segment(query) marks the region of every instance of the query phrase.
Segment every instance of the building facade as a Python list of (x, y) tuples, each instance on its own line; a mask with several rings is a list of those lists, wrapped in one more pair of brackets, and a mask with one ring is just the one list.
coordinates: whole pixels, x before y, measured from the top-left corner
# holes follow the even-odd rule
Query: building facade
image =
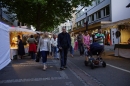
[[(76, 14), (76, 26), (73, 30), (73, 32), (78, 33), (79, 31), (84, 32), (86, 29), (86, 20), (87, 18), (88, 26), (88, 30), (92, 33), (93, 33), (97, 30), (96, 29), (102, 28), (102, 26), (113, 23), (114, 22), (115, 22), (126, 19), (130, 18), (130, 9), (126, 8), (126, 6), (130, 1), (130, 0), (94, 0), (92, 3), (92, 5), (87, 7), (80, 7), (76, 8), (79, 10)], [(103, 28), (103, 30), (110, 34), (111, 37), (111, 32), (110, 30), (112, 29), (108, 28), (110, 29), (106, 28)], [(86, 14), (87, 12), (87, 16)], [(113, 44), (115, 44), (114, 42)]]
[(63, 23), (62, 23), (56, 28), (54, 28), (54, 31), (52, 33), (58, 34), (62, 32), (62, 28), (65, 27), (67, 32), (70, 32), (72, 28), (72, 21), (67, 20), (67, 22)]
[(4, 10), (6, 9), (0, 8), (0, 20), (1, 22), (10, 26), (13, 26), (13, 21), (11, 20), (11, 16), (5, 13)]

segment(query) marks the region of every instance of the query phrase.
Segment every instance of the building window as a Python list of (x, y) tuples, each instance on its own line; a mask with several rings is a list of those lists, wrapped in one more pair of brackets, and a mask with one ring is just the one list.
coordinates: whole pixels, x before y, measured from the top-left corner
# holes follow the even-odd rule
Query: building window
[(106, 16), (106, 10), (107, 9), (103, 8), (103, 16)]
[(106, 7), (106, 15), (109, 15), (110, 13), (109, 5), (107, 6)]
[(80, 20), (78, 23), (78, 26), (80, 26)]
[(101, 11), (98, 11), (96, 14), (96, 18), (99, 19), (101, 18)]
[(78, 26), (78, 23), (75, 24)]
[(84, 20), (84, 23), (86, 23), (86, 17)]
[(88, 16), (89, 22), (88, 20), (89, 24), (91, 22), (91, 18), (92, 17)]
[(92, 16), (92, 21), (94, 21), (94, 14), (92, 14), (92, 15), (91, 18)]
[(96, 5), (98, 5), (100, 2), (100, 0), (94, 0), (96, 1)]
[(110, 10), (109, 5), (104, 8), (103, 9), (103, 13), (104, 17), (110, 14)]

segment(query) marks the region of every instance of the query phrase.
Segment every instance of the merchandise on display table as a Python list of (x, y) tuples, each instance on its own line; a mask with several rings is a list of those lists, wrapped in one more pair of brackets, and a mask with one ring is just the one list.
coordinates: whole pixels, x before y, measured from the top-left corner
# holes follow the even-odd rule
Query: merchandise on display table
[(13, 59), (14, 59), (14, 55), (15, 56), (19, 53), (17, 52), (18, 48), (18, 44), (17, 46), (18, 42), (18, 37), (17, 39), (18, 35), (19, 35), (22, 40), (24, 45), (25, 53), (28, 53), (28, 50), (29, 46), (27, 42), (27, 39), (31, 36), (29, 35), (33, 35), (37, 33), (33, 31), (32, 30), (15, 27), (13, 27), (9, 29), (10, 43), (10, 58)]
[(30, 35), (35, 34), (37, 33), (33, 31), (28, 29), (20, 28), (16, 27), (12, 27), (11, 29), (10, 27), (10, 47), (17, 47), (17, 40), (18, 42), (17, 38), (18, 34), (20, 36), (25, 46), (27, 43), (26, 42), (29, 36)]

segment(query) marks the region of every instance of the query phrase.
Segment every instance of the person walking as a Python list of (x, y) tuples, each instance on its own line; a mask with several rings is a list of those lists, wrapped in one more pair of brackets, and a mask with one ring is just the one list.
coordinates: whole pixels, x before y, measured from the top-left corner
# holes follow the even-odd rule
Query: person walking
[(75, 34), (74, 41), (74, 50), (77, 51), (78, 49), (78, 45), (77, 36)]
[(101, 29), (98, 29), (98, 32), (95, 36), (95, 40), (94, 38), (95, 42), (96, 42), (103, 46), (104, 46), (105, 41), (104, 38), (105, 40), (105, 35), (103, 34)]
[(90, 36), (88, 32), (89, 31), (86, 31), (84, 36), (83, 37), (84, 48), (84, 52), (86, 60), (87, 62), (88, 60), (88, 54), (87, 53), (90, 46)]
[(35, 58), (36, 54), (35, 56), (36, 50), (36, 45), (37, 41), (35, 39), (33, 35), (31, 35), (29, 39), (27, 41), (29, 44), (29, 52), (31, 56), (31, 59), (35, 59)]
[(85, 46), (90, 46), (90, 34), (89, 36), (88, 31), (86, 31), (84, 36), (83, 37), (83, 42)]
[[(105, 39), (104, 41), (105, 37), (105, 35), (103, 34), (101, 29), (98, 29), (98, 33), (96, 34), (94, 39), (95, 41), (95, 42), (99, 43), (99, 46), (100, 44), (103, 48), (103, 52), (102, 50), (103, 53), (104, 49)], [(101, 57), (102, 52), (101, 54), (98, 56)]]
[(61, 64), (60, 69), (63, 70), (68, 67), (66, 66), (67, 64), (67, 59), (68, 49), (70, 48), (71, 44), (71, 39), (69, 34), (67, 33), (65, 28), (63, 26), (62, 31), (58, 36), (58, 46), (60, 53), (60, 58)]
[(22, 56), (26, 54), (25, 53), (24, 45), (20, 37), (20, 35), (17, 36), (18, 40), (18, 54), (21, 59), (24, 57)]
[(80, 31), (77, 37), (78, 44), (78, 48), (80, 53), (80, 56), (83, 56), (84, 52), (83, 40), (83, 36), (81, 32)]
[(47, 64), (46, 66), (48, 51), (49, 53), (51, 48), (49, 47), (51, 47), (50, 40), (48, 36), (48, 33), (44, 33), (42, 37), (42, 38), (39, 39), (38, 47), (37, 48), (37, 52), (38, 52), (40, 48), (41, 57), (42, 57), (43, 66), (43, 70), (46, 70), (47, 68)]
[(56, 34), (53, 34), (53, 37), (51, 41), (52, 51), (54, 59), (59, 59), (58, 57), (58, 53), (57, 49), (58, 51), (57, 46), (57, 39)]
[(72, 58), (74, 54), (74, 33), (71, 33), (71, 41), (70, 54)]

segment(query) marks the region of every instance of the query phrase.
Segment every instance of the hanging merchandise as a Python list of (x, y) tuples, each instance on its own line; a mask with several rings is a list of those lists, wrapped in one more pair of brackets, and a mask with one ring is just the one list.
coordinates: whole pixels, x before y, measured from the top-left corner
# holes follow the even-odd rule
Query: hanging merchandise
[(120, 37), (121, 35), (120, 31), (118, 29), (116, 32), (116, 38)]

